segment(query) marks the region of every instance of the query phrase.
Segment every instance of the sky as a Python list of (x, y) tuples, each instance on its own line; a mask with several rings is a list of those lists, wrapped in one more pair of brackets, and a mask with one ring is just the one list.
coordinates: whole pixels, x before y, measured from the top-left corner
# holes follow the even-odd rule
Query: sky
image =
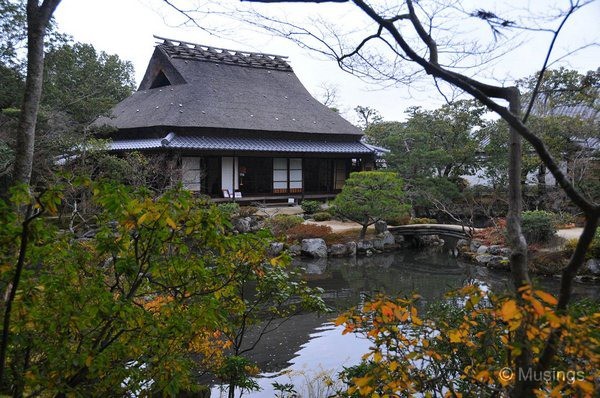
[[(337, 106), (345, 117), (353, 123), (357, 120), (354, 110), (357, 105), (368, 106), (378, 110), (385, 120), (402, 120), (406, 109), (412, 105), (431, 109), (442, 105), (444, 101), (429, 78), (413, 84), (392, 86), (363, 80), (340, 69), (335, 61), (313, 51), (301, 48), (296, 44), (279, 36), (218, 15), (199, 16), (197, 20), (203, 29), (196, 26), (182, 26), (183, 17), (161, 0), (63, 0), (55, 13), (59, 29), (77, 41), (92, 44), (95, 48), (132, 62), (134, 66), (136, 81), (140, 82), (157, 41), (153, 35), (224, 48), (286, 55), (296, 74), (315, 98), (323, 100), (323, 85), (335, 87), (337, 92)], [(545, 33), (523, 32), (514, 38), (503, 37), (502, 51), (510, 51), (484, 67), (464, 72), (486, 81), (507, 83), (532, 74), (541, 67), (552, 35)], [(334, 30), (343, 32), (348, 42), (355, 42), (371, 32), (372, 26), (352, 4), (332, 4), (298, 5), (283, 4), (250, 6), (271, 16), (295, 23), (302, 27), (325, 20), (321, 30)], [(553, 60), (581, 45), (600, 41), (600, 1), (596, 1), (573, 15), (566, 23), (556, 43)], [(439, 35), (451, 32), (450, 40), (458, 39), (460, 33), (463, 41), (475, 41), (481, 44), (492, 37), (491, 32), (482, 21), (464, 20), (453, 20), (440, 26)], [(596, 45), (582, 50), (555, 64), (585, 72), (600, 67), (600, 48)], [(538, 15), (552, 16), (557, 11), (553, 3), (564, 4), (565, 1), (529, 0), (517, 3)], [(523, 14), (523, 10), (498, 1), (487, 1), (487, 8), (516, 21)], [(221, 5), (231, 8), (246, 7), (247, 3), (222, 0), (214, 5), (204, 2), (197, 5), (200, 10), (219, 10)], [(480, 5), (466, 1), (459, 4), (468, 11), (477, 10)], [(194, 0), (175, 2), (189, 9), (194, 8)], [(381, 0), (379, 4), (394, 7), (393, 1)], [(546, 20), (541, 18), (527, 23), (543, 24)]]

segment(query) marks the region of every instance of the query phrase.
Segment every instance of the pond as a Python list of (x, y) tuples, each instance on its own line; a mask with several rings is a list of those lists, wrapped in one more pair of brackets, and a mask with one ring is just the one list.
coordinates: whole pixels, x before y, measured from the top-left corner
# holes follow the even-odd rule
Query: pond
[[(368, 351), (369, 341), (356, 334), (342, 335), (342, 327), (335, 327), (331, 321), (339, 313), (378, 293), (409, 296), (416, 291), (422, 296), (422, 302), (440, 300), (446, 291), (474, 282), (483, 283), (496, 292), (504, 291), (510, 288), (509, 274), (504, 271), (496, 271), (472, 265), (450, 257), (442, 250), (434, 248), (426, 250), (407, 250), (368, 257), (311, 260), (295, 259), (294, 266), (305, 268), (305, 277), (311, 286), (324, 288), (323, 298), (335, 312), (327, 315), (303, 314), (290, 319), (272, 333), (264, 336), (260, 343), (247, 357), (259, 364), (263, 372), (257, 381), (262, 391), (243, 394), (248, 397), (272, 397), (276, 394), (271, 383), (292, 384), (301, 397), (314, 397), (327, 396), (325, 380), (329, 376), (334, 379), (344, 366), (351, 366), (359, 363), (362, 355)], [(574, 287), (574, 296), (600, 300), (600, 285), (576, 283)], [(555, 294), (558, 290), (558, 279), (548, 278), (538, 278), (537, 283), (543, 288)], [(228, 396), (215, 386), (210, 397)]]

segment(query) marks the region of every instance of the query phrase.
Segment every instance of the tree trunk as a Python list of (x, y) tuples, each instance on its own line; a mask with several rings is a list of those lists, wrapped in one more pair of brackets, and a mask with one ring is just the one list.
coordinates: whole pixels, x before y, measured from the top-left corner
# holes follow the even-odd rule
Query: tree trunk
[(360, 240), (364, 240), (365, 239), (368, 226), (368, 221), (366, 221), (362, 226), (362, 228), (360, 234)]
[[(510, 263), (513, 282), (518, 297), (520, 287), (532, 284), (528, 272), (527, 255), (527, 245), (521, 229), (522, 209), (522, 187), (521, 182), (522, 160), (522, 142), (521, 137), (515, 129), (511, 127), (510, 134), (508, 180), (508, 197), (507, 236), (511, 250)], [(524, 325), (516, 331), (515, 340), (523, 343), (521, 354), (515, 360), (515, 374), (519, 376), (521, 368), (525, 374), (532, 366), (532, 353), (527, 341), (526, 326)], [(530, 396), (531, 391), (524, 380), (517, 378), (512, 395), (514, 397), (523, 397)], [(509, 110), (516, 115), (520, 114), (520, 95), (516, 87), (511, 93), (509, 103)]]
[(15, 164), (13, 172), (13, 184), (19, 183), (30, 184), (35, 143), (35, 132), (43, 81), (44, 55), (44, 39), (50, 19), (60, 0), (46, 0), (39, 6), (37, 0), (28, 0), (27, 5), (27, 74), (25, 84), (24, 96), (17, 131), (17, 140)]
[(547, 208), (545, 202), (547, 190), (546, 179), (547, 170), (545, 164), (541, 163), (538, 169), (537, 182), (537, 205), (536, 207), (540, 210), (544, 210)]

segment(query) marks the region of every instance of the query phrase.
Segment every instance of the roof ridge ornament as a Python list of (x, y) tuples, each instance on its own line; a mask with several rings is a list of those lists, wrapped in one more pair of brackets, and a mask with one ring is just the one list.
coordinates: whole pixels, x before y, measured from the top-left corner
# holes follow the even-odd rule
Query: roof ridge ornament
[(236, 50), (221, 48), (178, 40), (166, 38), (154, 35), (156, 39), (160, 40), (156, 45), (168, 54), (170, 57), (203, 61), (211, 61), (226, 64), (289, 71), (293, 71), (287, 60), (287, 56), (273, 54)]

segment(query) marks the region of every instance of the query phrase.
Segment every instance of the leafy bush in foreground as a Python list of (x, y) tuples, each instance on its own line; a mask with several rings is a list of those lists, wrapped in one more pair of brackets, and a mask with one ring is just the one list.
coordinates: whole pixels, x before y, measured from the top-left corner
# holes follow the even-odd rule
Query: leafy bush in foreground
[[(536, 396), (593, 396), (600, 357), (599, 335), (600, 317), (597, 304), (574, 305), (570, 313), (564, 314), (555, 312), (556, 298), (548, 293), (526, 286), (520, 289), (520, 298), (496, 296), (473, 285), (469, 285), (449, 294), (447, 303), (438, 304), (436, 309), (425, 314), (420, 313), (417, 296), (410, 299), (378, 297), (339, 317), (336, 324), (345, 326), (344, 333), (359, 333), (371, 341), (370, 351), (363, 356), (364, 365), (345, 372), (341, 375), (348, 387), (337, 395), (347, 397), (391, 396), (396, 397), (429, 396), (454, 396), (477, 397), (510, 396), (518, 374), (516, 359), (525, 348), (539, 356), (552, 332), (560, 332), (558, 353), (547, 374), (556, 376), (545, 378), (535, 391)], [(523, 339), (519, 337), (522, 332), (527, 338)]]

